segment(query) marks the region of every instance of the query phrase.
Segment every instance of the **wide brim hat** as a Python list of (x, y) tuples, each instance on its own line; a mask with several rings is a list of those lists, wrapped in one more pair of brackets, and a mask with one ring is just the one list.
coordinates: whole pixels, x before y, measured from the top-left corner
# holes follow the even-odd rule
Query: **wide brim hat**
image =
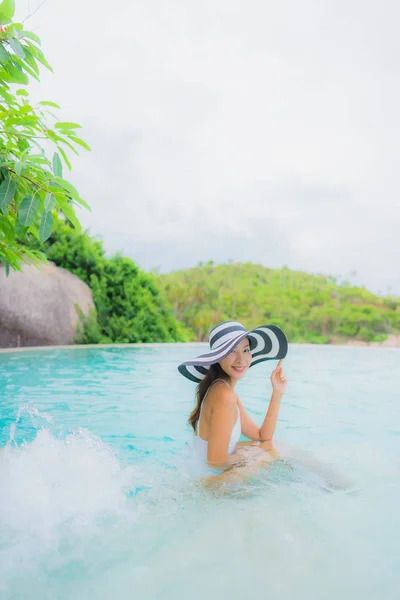
[(248, 338), (250, 343), (250, 349), (252, 356), (250, 367), (268, 360), (281, 359), (287, 355), (288, 347), (288, 343), (285, 335), (281, 329), (274, 325), (263, 325), (247, 331), (241, 323), (234, 321), (226, 321), (215, 326), (210, 332), (209, 337), (210, 351), (195, 358), (184, 362), (177, 367), (179, 371), (184, 377), (198, 384), (205, 377), (210, 366), (217, 363), (225, 358), (243, 339)]

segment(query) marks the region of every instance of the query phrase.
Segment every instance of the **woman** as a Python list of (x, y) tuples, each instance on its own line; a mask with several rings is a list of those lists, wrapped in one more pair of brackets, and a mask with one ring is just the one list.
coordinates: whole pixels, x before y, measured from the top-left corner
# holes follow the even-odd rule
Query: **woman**
[[(286, 337), (278, 327), (271, 325), (264, 325), (248, 331), (239, 322), (230, 321), (217, 324), (209, 334), (210, 352), (180, 365), (178, 369), (182, 375), (197, 383), (197, 404), (190, 416), (189, 421), (195, 432), (194, 444), (197, 451), (211, 467), (221, 470), (226, 470), (233, 466), (243, 465), (243, 449), (257, 443), (258, 455), (273, 452), (272, 441), (276, 426), (282, 397), (286, 390), (287, 382), (282, 366), (282, 359), (286, 356), (288, 347)], [(250, 367), (270, 359), (281, 359), (270, 377), (273, 389), (267, 412), (261, 427), (255, 424), (247, 413), (235, 391), (236, 383), (243, 378)], [(240, 444), (239, 439), (241, 434), (253, 441)]]
[[(278, 417), (282, 397), (286, 390), (287, 380), (283, 372), (282, 359), (287, 355), (288, 345), (285, 335), (278, 327), (271, 325), (264, 325), (248, 331), (239, 322), (230, 321), (219, 324), (212, 329), (209, 336), (210, 352), (183, 363), (178, 368), (180, 373), (197, 384), (197, 403), (188, 420), (195, 432), (194, 445), (196, 450), (210, 466), (223, 472), (207, 480), (205, 484), (213, 486), (217, 481), (223, 483), (227, 480), (241, 479), (255, 472), (260, 465), (271, 460), (276, 455), (272, 443)], [(235, 384), (243, 378), (250, 367), (270, 359), (280, 359), (271, 376), (272, 392), (267, 412), (261, 427), (257, 426), (248, 415), (235, 391)], [(334, 469), (305, 452), (279, 442), (279, 450), (281, 457), (294, 462), (319, 475), (332, 487), (338, 489), (349, 489), (349, 480)], [(253, 441), (240, 443), (239, 439), (241, 434)]]

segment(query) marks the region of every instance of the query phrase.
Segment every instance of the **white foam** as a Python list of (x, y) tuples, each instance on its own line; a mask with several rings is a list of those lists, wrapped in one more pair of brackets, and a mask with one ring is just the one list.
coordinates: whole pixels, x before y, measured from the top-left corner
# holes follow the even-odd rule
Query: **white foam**
[[(26, 443), (19, 447), (9, 444), (0, 452), (0, 532), (6, 543), (0, 545), (0, 588), (6, 584), (8, 576), (14, 580), (22, 568), (25, 572), (34, 570), (42, 558), (51, 556), (54, 565), (79, 555), (81, 542), (85, 543), (100, 532), (101, 524), (107, 519), (112, 523), (134, 520), (136, 516), (129, 506), (126, 492), (138, 478), (135, 469), (130, 467), (122, 468), (112, 451), (99, 439), (88, 431), (78, 430), (63, 439), (56, 439), (48, 429), (41, 429), (32, 443)], [(66, 556), (59, 548), (67, 542), (71, 542), (71, 552)]]

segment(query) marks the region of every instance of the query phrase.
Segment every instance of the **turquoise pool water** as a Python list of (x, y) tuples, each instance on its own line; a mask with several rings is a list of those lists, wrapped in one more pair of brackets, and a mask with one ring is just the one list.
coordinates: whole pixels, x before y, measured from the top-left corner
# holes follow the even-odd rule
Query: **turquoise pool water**
[[(179, 346), (50, 350), (0, 354), (0, 447), (0, 523), (0, 599), (5, 600), (103, 600), (128, 598), (175, 599), (263, 597), (273, 600), (398, 599), (400, 580), (400, 351), (387, 349), (292, 346), (285, 362), (290, 385), (282, 406), (277, 438), (309, 451), (350, 479), (349, 489), (335, 490), (328, 481), (300, 466), (283, 461), (262, 472), (247, 485), (214, 499), (195, 483), (198, 473), (188, 450), (191, 434), (185, 423), (192, 405), (194, 387), (176, 372), (177, 363), (199, 352), (199, 348)], [(237, 389), (251, 415), (260, 422), (270, 393), (269, 375), (274, 362), (252, 369)]]

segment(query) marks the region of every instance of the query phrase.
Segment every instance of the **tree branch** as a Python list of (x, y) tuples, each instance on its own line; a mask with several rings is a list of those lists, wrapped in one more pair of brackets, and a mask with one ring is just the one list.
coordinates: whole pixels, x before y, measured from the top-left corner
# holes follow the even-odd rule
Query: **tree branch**
[(40, 185), (36, 182), (28, 177), (23, 175), (18, 175), (15, 170), (12, 169), (8, 167), (2, 167), (6, 170), (28, 181), (29, 182), (40, 190), (42, 189), (43, 190), (47, 192), (47, 193), (54, 194), (53, 190), (48, 189), (42, 185)]
[(47, 0), (42, 0), (42, 1), (35, 10), (26, 17), (22, 22), (23, 23), (24, 23), (32, 16), (44, 5)]
[(15, 135), (13, 136), (20, 137), (25, 137), (31, 139), (46, 139), (44, 140), (50, 139), (45, 136), (38, 136), (26, 134), (18, 132), (13, 132), (5, 130), (0, 130), (0, 134)]

